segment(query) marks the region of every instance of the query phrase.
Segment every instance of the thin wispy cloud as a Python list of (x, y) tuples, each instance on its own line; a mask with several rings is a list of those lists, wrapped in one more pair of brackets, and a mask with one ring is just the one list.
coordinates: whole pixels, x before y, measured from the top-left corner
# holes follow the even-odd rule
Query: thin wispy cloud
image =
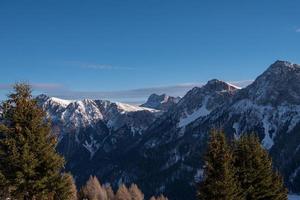
[(65, 88), (65, 86), (61, 84), (44, 83), (34, 83), (36, 84), (32, 84), (32, 88), (34, 89), (41, 90), (49, 90), (49, 91), (53, 90), (57, 91), (58, 90), (64, 90)]
[[(39, 90), (50, 91), (54, 91), (63, 90), (65, 88), (62, 84), (48, 83), (28, 83), (32, 88), (34, 90)], [(0, 89), (3, 90), (9, 90), (13, 89), (13, 85), (15, 84), (0, 84)]]
[(116, 66), (109, 64), (82, 64), (81, 67), (87, 69), (103, 70), (134, 70), (134, 68), (130, 67), (126, 67)]
[(300, 33), (300, 28), (297, 28), (296, 31), (298, 33)]
[(251, 84), (254, 80), (242, 80), (238, 81), (228, 81), (228, 83), (232, 84), (239, 87), (243, 88)]
[(88, 64), (80, 66), (83, 68), (90, 69), (94, 69), (105, 70), (109, 69), (109, 70), (114, 68), (112, 65), (108, 64)]
[[(59, 84), (51, 83), (27, 83), (32, 87), (33, 91), (33, 95), (37, 95), (42, 93), (53, 94), (58, 92), (65, 91), (66, 89), (63, 85)], [(14, 84), (1, 84), (0, 82), (0, 101), (6, 99), (8, 94), (12, 91), (13, 87)]]
[(120, 66), (111, 64), (101, 63), (92, 63), (88, 62), (74, 61), (67, 61), (63, 62), (63, 65), (79, 68), (85, 69), (96, 70), (134, 70), (137, 68), (125, 66)]
[[(183, 96), (190, 90), (195, 87), (201, 87), (206, 83), (184, 83), (182, 84), (172, 85), (168, 86), (148, 87), (128, 90), (110, 91), (80, 91), (68, 90), (53, 92), (48, 93), (49, 96), (54, 96), (65, 99), (82, 99), (86, 98), (91, 99), (101, 99), (115, 101), (131, 103), (141, 103), (145, 102), (148, 97), (153, 93), (160, 94), (164, 93), (171, 96)], [(253, 82), (253, 80), (242, 80), (240, 81), (230, 81), (228, 82), (239, 87), (245, 87)]]
[[(206, 83), (185, 83), (167, 86), (149, 87), (128, 90), (110, 91), (77, 91), (69, 89), (59, 84), (39, 83), (35, 83), (31, 84), (36, 93), (33, 94), (37, 95), (42, 93), (46, 93), (47, 95), (65, 99), (70, 99), (74, 100), (83, 99), (99, 99), (138, 104), (145, 102), (148, 97), (153, 93), (160, 94), (166, 94), (172, 96), (183, 96), (190, 90), (195, 87), (201, 87)], [(253, 82), (253, 80), (242, 80), (240, 81), (227, 81), (230, 83), (239, 87), (245, 87)], [(11, 85), (0, 84), (0, 89), (4, 89), (9, 90), (12, 88)]]

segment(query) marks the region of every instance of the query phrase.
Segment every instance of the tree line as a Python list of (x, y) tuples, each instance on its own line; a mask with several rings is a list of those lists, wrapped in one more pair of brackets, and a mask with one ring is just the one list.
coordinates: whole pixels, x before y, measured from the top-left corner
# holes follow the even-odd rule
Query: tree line
[(198, 193), (197, 195), (199, 200), (287, 200), (287, 190), (284, 186), (282, 177), (280, 175), (272, 166), (272, 161), (267, 152), (261, 145), (258, 137), (254, 134), (246, 135), (246, 134), (235, 140), (228, 142), (223, 131), (214, 130), (210, 135), (210, 139), (205, 157), (204, 174), (204, 180), (198, 185)]
[[(97, 177), (91, 176), (85, 185), (78, 192), (73, 178), (70, 173), (66, 173), (64, 169), (65, 161), (56, 151), (57, 139), (51, 134), (50, 125), (50, 121), (43, 110), (39, 108), (32, 94), (30, 86), (25, 84), (16, 84), (12, 93), (8, 95), (8, 100), (1, 103), (0, 112), (0, 199), (35, 200), (144, 200), (144, 194), (136, 184), (132, 184), (128, 187), (122, 183), (115, 192), (108, 184), (101, 184)], [(282, 178), (278, 172), (273, 169), (271, 160), (267, 151), (262, 148), (258, 138), (254, 134), (241, 136), (241, 139), (229, 141), (223, 132), (214, 130), (211, 134), (206, 154), (204, 160), (205, 160), (203, 181), (199, 183), (196, 196), (200, 200), (287, 200), (287, 190), (284, 186)], [(156, 197), (152, 196), (149, 200), (168, 200), (162, 195)]]
[[(111, 186), (106, 184), (101, 185), (98, 179), (94, 176), (90, 176), (89, 180), (87, 182), (80, 190), (78, 194), (78, 198), (80, 199), (97, 200), (144, 200), (144, 195), (143, 193), (136, 184), (131, 184), (129, 188), (127, 188), (125, 184), (121, 184), (115, 194)], [(169, 199), (162, 195), (156, 196), (158, 197), (153, 196), (149, 199), (152, 200), (167, 200)]]

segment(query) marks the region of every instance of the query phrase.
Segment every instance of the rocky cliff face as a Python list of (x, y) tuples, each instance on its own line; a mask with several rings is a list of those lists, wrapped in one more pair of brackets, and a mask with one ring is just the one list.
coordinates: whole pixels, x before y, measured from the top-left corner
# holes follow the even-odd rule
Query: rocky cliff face
[(161, 192), (168, 194), (171, 198), (182, 199), (194, 199), (195, 192), (193, 186), (195, 181), (201, 179), (202, 165), (201, 156), (206, 147), (207, 137), (207, 133), (192, 132), (191, 128), (193, 124), (199, 121), (204, 121), (216, 109), (221, 106), (228, 104), (239, 89), (225, 82), (214, 79), (203, 86), (194, 88), (190, 91), (171, 109), (154, 122), (145, 133), (143, 138), (131, 153), (136, 155), (135, 159), (142, 163), (144, 167), (132, 170), (132, 165), (128, 168), (124, 168), (126, 172), (130, 176), (138, 171), (140, 173), (137, 182), (145, 188), (150, 187), (150, 183), (156, 189), (154, 192), (160, 193)]
[(264, 147), (269, 150), (276, 168), (282, 172), (290, 189), (295, 192), (300, 192), (300, 66), (284, 61), (278, 61), (273, 64), (249, 86), (242, 89), (215, 79), (210, 81), (202, 87), (193, 88), (181, 100), (163, 95), (151, 95), (148, 101), (143, 105), (147, 108), (99, 100), (68, 101), (44, 96), (38, 96), (39, 103), (53, 120), (53, 132), (59, 136), (59, 144), (58, 148), (67, 158), (67, 169), (73, 173), (79, 186), (92, 174), (96, 175), (104, 182), (110, 182), (114, 184), (135, 182), (139, 184), (146, 193), (165, 193), (172, 199), (194, 199), (194, 184), (202, 178), (202, 156), (205, 150), (209, 132), (212, 128), (222, 128), (230, 138), (237, 138), (244, 134), (258, 134)]
[(165, 111), (169, 110), (171, 107), (178, 103), (181, 98), (179, 97), (172, 97), (165, 94), (159, 95), (155, 94), (151, 94), (148, 99), (147, 102), (141, 105), (142, 107), (146, 107), (155, 109)]
[[(115, 164), (126, 152), (129, 147), (137, 142), (142, 136), (144, 132), (154, 121), (162, 113), (158, 110), (120, 103), (115, 103), (107, 101), (86, 99), (81, 101), (70, 101), (44, 95), (40, 95), (36, 98), (39, 105), (45, 110), (47, 114), (52, 120), (52, 132), (57, 135), (59, 140), (58, 149), (65, 157), (67, 161), (67, 169), (73, 171), (78, 184), (82, 184), (90, 174), (98, 174), (102, 176), (106, 174), (113, 175), (120, 170), (116, 170), (117, 164)], [(115, 176), (119, 175), (118, 172)]]
[[(152, 162), (157, 163), (151, 169), (147, 169), (149, 178), (157, 177), (153, 182), (158, 183), (156, 187), (171, 195), (179, 188), (183, 187), (189, 184), (193, 185), (193, 181), (201, 180), (202, 166), (201, 156), (204, 152), (209, 132), (212, 128), (219, 128), (224, 129), (229, 138), (237, 138), (242, 134), (251, 134), (256, 133), (260, 137), (262, 145), (269, 150), (274, 161), (275, 167), (283, 173), (287, 184), (291, 190), (299, 192), (300, 188), (299, 182), (300, 178), (300, 137), (299, 133), (300, 129), (300, 118), (299, 114), (300, 102), (299, 96), (300, 92), (300, 73), (299, 75), (300, 66), (289, 62), (277, 61), (272, 65), (250, 85), (243, 89), (239, 89), (220, 81), (215, 80), (209, 81), (206, 85), (201, 88), (195, 88), (186, 94), (177, 105), (175, 109), (164, 115), (161, 120), (156, 120), (146, 133), (143, 140), (140, 145), (142, 147), (139, 153), (140, 157), (150, 166)], [(175, 195), (182, 196), (178, 199), (184, 199), (185, 193)], [(160, 177), (169, 177), (164, 180)]]

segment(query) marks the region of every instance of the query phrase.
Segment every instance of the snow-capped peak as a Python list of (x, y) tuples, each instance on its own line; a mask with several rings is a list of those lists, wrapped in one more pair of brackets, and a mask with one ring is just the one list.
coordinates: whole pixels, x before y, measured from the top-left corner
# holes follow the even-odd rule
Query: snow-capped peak
[(299, 70), (300, 66), (299, 64), (295, 64), (288, 61), (284, 61), (278, 60), (276, 61), (269, 67), (268, 71), (275, 71), (279, 69), (280, 70), (293, 70), (297, 68), (298, 68)]
[(36, 100), (37, 100), (39, 104), (44, 104), (44, 105), (46, 104), (64, 107), (64, 108), (68, 106), (71, 103), (75, 101), (73, 100), (67, 100), (55, 97), (50, 97), (44, 94), (43, 94), (36, 96)]
[(98, 121), (103, 119), (103, 116), (96, 104), (93, 100), (85, 99), (84, 100), (71, 102), (66, 108), (61, 117), (63, 121), (68, 122), (69, 125), (74, 126), (80, 126), (85, 127), (85, 126), (94, 124)]
[(209, 80), (206, 85), (205, 85), (202, 87), (206, 90), (213, 91), (233, 91), (241, 88), (238, 87), (223, 81), (216, 79), (211, 79), (213, 80)]
[(64, 107), (66, 107), (71, 103), (75, 101), (71, 100), (66, 100), (55, 97), (51, 97), (50, 96), (49, 101), (51, 101), (60, 105)]
[[(121, 126), (120, 121), (121, 116), (128, 113), (132, 113), (140, 111), (146, 111), (150, 113), (158, 113), (159, 111), (151, 108), (147, 108), (128, 104), (117, 102), (116, 103), (108, 101), (100, 100), (82, 99), (84, 100), (66, 100), (55, 97), (49, 97), (45, 95), (40, 95), (36, 97), (39, 104), (47, 113), (53, 120), (63, 123), (65, 127), (86, 127), (91, 125), (95, 125), (99, 121), (106, 122), (109, 127), (113, 127), (111, 121), (119, 121), (113, 124), (119, 127)], [(127, 119), (122, 119), (122, 125), (126, 120)]]
[(239, 97), (248, 98), (254, 101), (259, 104), (264, 104), (279, 105), (283, 103), (300, 104), (300, 65), (295, 64), (285, 61), (277, 61), (273, 64), (261, 75), (250, 85), (244, 89), (243, 88)]
[(218, 79), (213, 79), (209, 81), (208, 80), (207, 84), (201, 87), (195, 87), (184, 96), (178, 104), (176, 109), (179, 114), (178, 127), (184, 127), (200, 118), (206, 117), (208, 115), (215, 109), (219, 106), (228, 101), (231, 96), (236, 92), (234, 91), (240, 90), (236, 87), (223, 81), (217, 80)]

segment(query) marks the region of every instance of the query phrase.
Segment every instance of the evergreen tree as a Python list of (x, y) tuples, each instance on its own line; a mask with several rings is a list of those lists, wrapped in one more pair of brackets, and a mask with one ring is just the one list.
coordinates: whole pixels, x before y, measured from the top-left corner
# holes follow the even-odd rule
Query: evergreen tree
[(66, 191), (61, 187), (70, 187), (62, 176), (61, 171), (64, 165), (64, 159), (56, 152), (55, 148), (57, 143), (55, 137), (50, 134), (50, 124), (46, 117), (45, 113), (38, 107), (36, 102), (31, 95), (31, 90), (29, 86), (25, 84), (16, 84), (14, 87), (14, 93), (10, 94), (8, 100), (2, 103), (2, 120), (0, 126), (0, 184), (6, 183), (6, 187), (0, 189), (0, 193), (9, 192), (8, 196), (11, 196), (16, 199), (52, 199), (56, 196), (66, 196), (62, 192)]
[(131, 184), (130, 189), (129, 187), (129, 191), (131, 195), (131, 199), (134, 200), (144, 200), (144, 195), (141, 191), (136, 184)]
[(126, 186), (123, 184), (121, 185), (120, 185), (117, 192), (115, 196), (115, 200), (131, 200), (131, 195), (128, 190)]
[(235, 171), (233, 167), (233, 157), (229, 146), (226, 141), (224, 133), (215, 130), (211, 132), (210, 139), (207, 152), (205, 157), (204, 178), (205, 178), (203, 182), (199, 184), (198, 195), (199, 200), (237, 200), (241, 199), (240, 194), (239, 187), (235, 175)]
[(62, 200), (66, 199), (71, 200), (77, 200), (77, 189), (72, 175), (68, 173), (64, 174), (63, 173), (62, 179), (66, 181), (61, 181), (61, 184), (59, 188), (61, 191), (57, 193), (55, 193), (54, 198), (56, 200), (60, 199)]
[(0, 170), (0, 199), (3, 199), (10, 198), (9, 185), (5, 177), (1, 172)]
[(284, 186), (282, 179), (278, 173), (273, 171), (272, 162), (269, 156), (267, 151), (263, 149), (257, 136), (253, 135), (246, 135), (242, 136), (239, 140), (235, 142), (234, 150), (235, 160), (234, 165), (237, 170), (238, 180), (239, 180), (243, 195), (246, 200), (263, 200), (267, 199), (274, 200), (287, 200), (287, 191)]

